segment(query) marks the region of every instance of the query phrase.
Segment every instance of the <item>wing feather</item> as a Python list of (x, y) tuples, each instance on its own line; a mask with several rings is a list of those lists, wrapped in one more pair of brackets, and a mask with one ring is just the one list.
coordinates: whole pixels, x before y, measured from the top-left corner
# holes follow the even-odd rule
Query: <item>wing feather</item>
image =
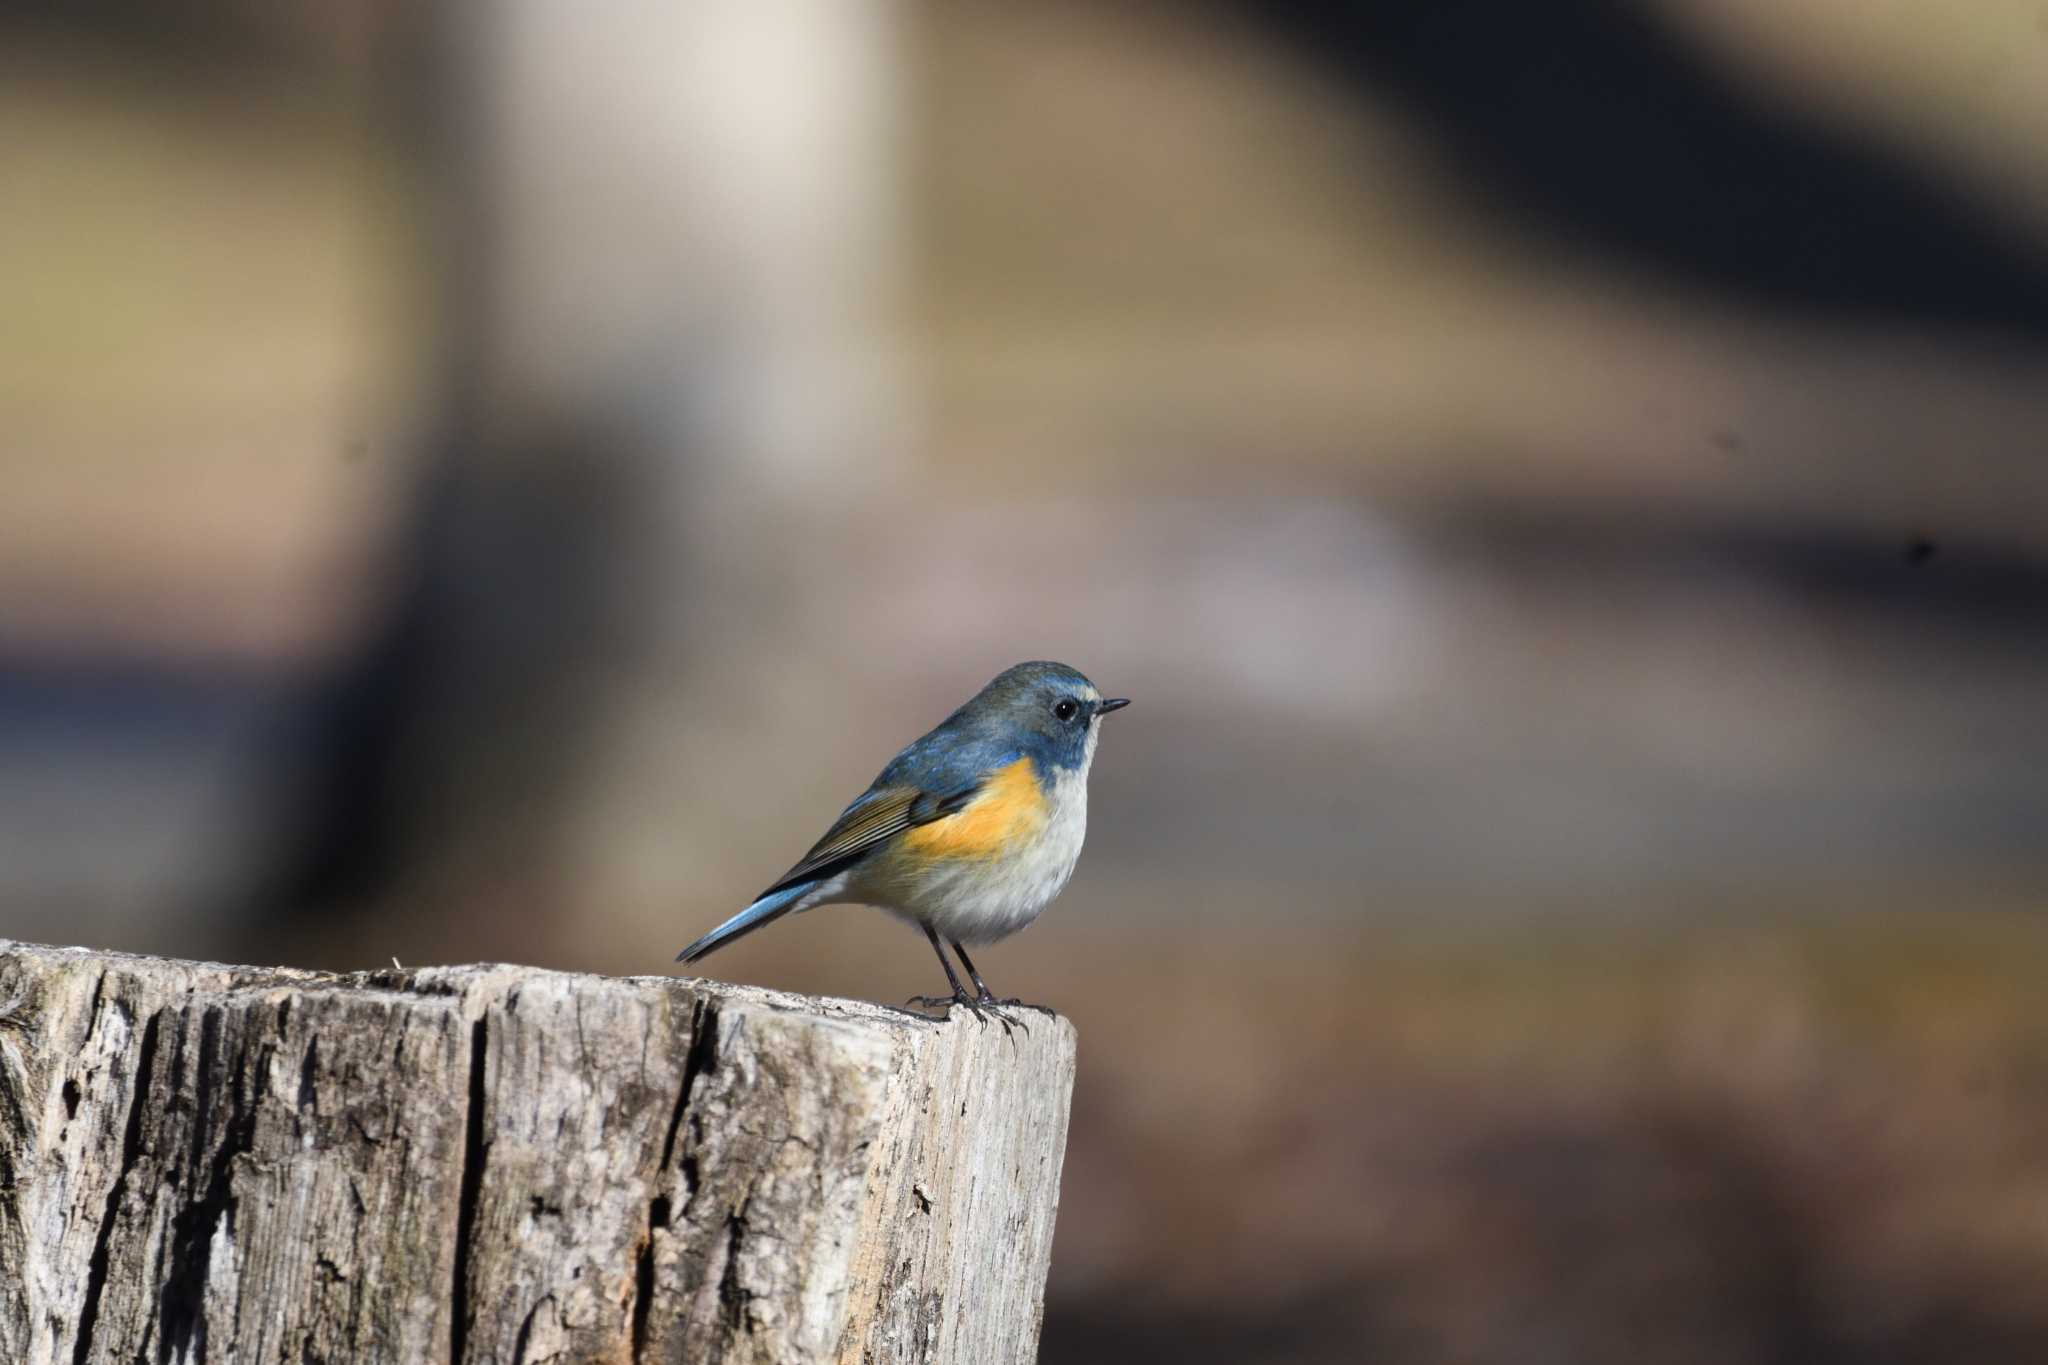
[(850, 805), (808, 854), (760, 895), (767, 896), (803, 882), (821, 879), (852, 864), (879, 844), (904, 831), (952, 815), (971, 800), (982, 784), (975, 782), (943, 792), (934, 792), (910, 785), (874, 788)]

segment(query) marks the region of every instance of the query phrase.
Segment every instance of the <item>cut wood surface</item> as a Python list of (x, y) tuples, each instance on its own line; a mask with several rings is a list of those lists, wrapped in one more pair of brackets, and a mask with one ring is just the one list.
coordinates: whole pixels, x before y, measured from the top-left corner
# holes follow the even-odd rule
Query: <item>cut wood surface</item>
[(942, 1024), (889, 1008), (681, 978), (606, 978), (500, 965), (332, 974), (143, 958), (0, 941), (0, 1362), (456, 1362), (1027, 1362), (1035, 1357), (1073, 1076), (1075, 1036), (1065, 1020), (1025, 1012), (1026, 1033), (956, 1012)]

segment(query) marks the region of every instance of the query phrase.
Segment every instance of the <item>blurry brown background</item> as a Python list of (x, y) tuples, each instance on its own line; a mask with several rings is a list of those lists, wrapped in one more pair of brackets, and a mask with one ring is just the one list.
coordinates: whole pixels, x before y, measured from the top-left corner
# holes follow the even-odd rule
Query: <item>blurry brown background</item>
[[(488, 959), (648, 973), (784, 868), (890, 755), (1008, 662), (1054, 656), (1135, 701), (1102, 747), (1083, 868), (1046, 919), (981, 959), (996, 987), (1068, 1012), (1083, 1044), (1043, 1351), (1047, 1362), (1974, 1362), (2048, 1359), (2048, 233), (2048, 7), (1833, 0), (1364, 0), (1356, 6), (768, 0), (747, 4), (163, 0), (0, 20), (0, 936), (327, 967)], [(777, 927), (706, 964), (730, 978), (889, 1000), (935, 987), (924, 945), (875, 913), (845, 908)]]

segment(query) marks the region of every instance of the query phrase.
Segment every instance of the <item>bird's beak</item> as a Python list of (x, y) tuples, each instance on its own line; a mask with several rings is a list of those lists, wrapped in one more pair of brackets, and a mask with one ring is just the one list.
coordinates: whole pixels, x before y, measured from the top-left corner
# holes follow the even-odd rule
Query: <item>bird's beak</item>
[(1096, 709), (1096, 713), (1098, 717), (1121, 709), (1130, 705), (1130, 700), (1126, 698), (1111, 698), (1099, 702)]

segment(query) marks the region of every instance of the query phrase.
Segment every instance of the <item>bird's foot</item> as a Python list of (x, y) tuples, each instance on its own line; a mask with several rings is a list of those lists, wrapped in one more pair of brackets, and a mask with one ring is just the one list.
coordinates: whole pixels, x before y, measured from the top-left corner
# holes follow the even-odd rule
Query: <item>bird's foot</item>
[[(1029, 1034), (1029, 1029), (1023, 1022), (1005, 1013), (1006, 1007), (1022, 1003), (1015, 1001), (999, 1001), (986, 992), (978, 997), (968, 995), (964, 989), (948, 997), (914, 996), (906, 1000), (906, 1005), (923, 1010), (936, 1009), (946, 1011), (938, 1017), (947, 1018), (951, 1008), (956, 1005), (973, 1014), (984, 1027), (992, 1016), (1008, 1035), (1013, 1028)], [(1041, 1008), (1033, 1005), (1024, 1008)]]
[(978, 996), (968, 1007), (978, 1014), (984, 1009), (1001, 1023), (1007, 1036), (1013, 1027), (1029, 1035), (1029, 1025), (1005, 1012), (1013, 1007), (1040, 1008), (1025, 1005), (1017, 998), (998, 1000), (984, 986)]
[(905, 1005), (922, 1010), (938, 1010), (940, 1020), (949, 1017), (951, 1009), (956, 1005), (972, 1013), (984, 1027), (987, 1021), (986, 1006), (980, 1001), (970, 996), (962, 989), (950, 996), (940, 997), (921, 995), (910, 997)]
[(1058, 1013), (1053, 1007), (1027, 1002), (1015, 997), (997, 1000), (991, 995), (983, 997), (977, 1002), (985, 1006), (1009, 1009), (1021, 1009), (1037, 1012), (1049, 1018), (1058, 1018)]

